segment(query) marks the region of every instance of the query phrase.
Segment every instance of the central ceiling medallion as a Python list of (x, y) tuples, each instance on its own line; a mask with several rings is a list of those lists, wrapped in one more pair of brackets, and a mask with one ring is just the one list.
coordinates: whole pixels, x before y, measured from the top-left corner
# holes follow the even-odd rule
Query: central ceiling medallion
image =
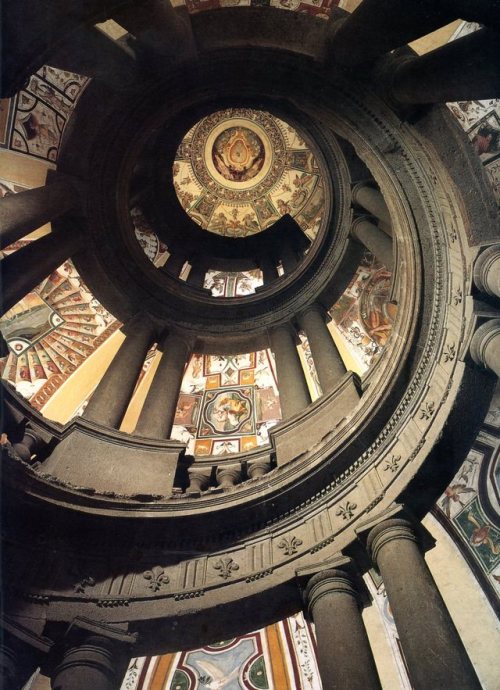
[(264, 146), (261, 138), (254, 132), (246, 127), (229, 127), (218, 135), (212, 147), (212, 159), (216, 169), (225, 180), (231, 182), (247, 182), (253, 180), (262, 169), (266, 158)]
[(174, 184), (178, 199), (190, 217), (203, 228), (218, 234), (231, 237), (244, 237), (263, 231), (285, 214), (291, 214), (312, 241), (316, 235), (324, 215), (325, 203), (323, 179), (313, 152), (299, 133), (287, 123), (264, 111), (242, 108), (232, 108), (213, 113), (199, 121), (185, 136), (178, 149), (173, 169)]

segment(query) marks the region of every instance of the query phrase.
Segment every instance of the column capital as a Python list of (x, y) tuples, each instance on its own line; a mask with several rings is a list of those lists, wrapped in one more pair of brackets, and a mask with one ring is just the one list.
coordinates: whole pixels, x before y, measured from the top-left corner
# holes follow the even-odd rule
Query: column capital
[(150, 331), (152, 335), (151, 337), (154, 337), (156, 328), (148, 312), (144, 311), (140, 311), (131, 316), (123, 325), (121, 329), (126, 336), (133, 335), (141, 329), (146, 328)]
[(492, 296), (500, 296), (500, 244), (490, 246), (480, 253), (474, 264), (473, 271), (473, 277), (475, 285), (480, 291)]
[(329, 315), (327, 309), (320, 304), (318, 302), (314, 301), (299, 312), (297, 316), (300, 321), (301, 316), (308, 313), (313, 312), (318, 314), (326, 321)]
[(260, 478), (272, 470), (271, 463), (264, 460), (257, 460), (248, 463), (247, 472), (248, 475), (251, 479)]
[(371, 179), (361, 180), (355, 183), (351, 187), (351, 192), (353, 200), (356, 201), (356, 197), (360, 190), (368, 188), (378, 191), (376, 186), (373, 185)]
[(279, 323), (268, 328), (268, 335), (271, 339), (274, 333), (285, 333), (291, 336), (296, 342), (298, 339), (298, 337), (296, 329), (291, 321), (287, 321), (282, 323)]
[(190, 336), (176, 329), (170, 329), (163, 331), (158, 339), (158, 349), (162, 352), (167, 349), (170, 343), (175, 342), (185, 346), (187, 353), (193, 349), (193, 338)]
[(323, 570), (316, 574), (309, 580), (304, 594), (309, 613), (312, 617), (313, 610), (318, 601), (323, 597), (327, 595), (346, 594), (354, 598), (360, 606), (360, 598), (352, 577), (347, 571), (339, 568)]
[(136, 640), (136, 635), (131, 635), (124, 628), (82, 618), (76, 618), (70, 626), (62, 642), (59, 660), (53, 671), (52, 678), (52, 687), (56, 690), (87, 690), (91, 688), (95, 690), (114, 690), (119, 687), (131, 655), (131, 648)]
[(106, 639), (112, 642), (116, 642), (131, 645), (136, 644), (138, 634), (128, 632), (128, 623), (121, 625), (113, 625), (100, 621), (96, 621), (83, 617), (75, 617), (66, 630), (65, 638), (72, 641), (79, 638), (93, 637)]
[(187, 494), (194, 496), (199, 496), (201, 492), (207, 490), (210, 483), (211, 469), (203, 468), (188, 469), (189, 485), (187, 489)]
[(376, 228), (376, 219), (372, 215), (365, 213), (357, 213), (354, 217), (351, 222), (350, 234), (358, 239), (356, 235), (356, 228), (363, 223), (368, 223)]
[(241, 465), (222, 465), (217, 469), (216, 474), (216, 478), (219, 486), (225, 488), (229, 488), (236, 485), (241, 481), (242, 474)]
[(402, 539), (411, 541), (415, 543), (420, 547), (420, 541), (412, 523), (408, 520), (401, 518), (386, 519), (373, 528), (369, 533), (367, 539), (367, 549), (374, 564), (377, 565), (377, 559), (380, 549), (389, 542)]
[(470, 354), (474, 362), (479, 366), (486, 368), (491, 368), (489, 364), (488, 357), (486, 351), (492, 340), (500, 336), (500, 318), (493, 318), (480, 325), (472, 337), (470, 345)]

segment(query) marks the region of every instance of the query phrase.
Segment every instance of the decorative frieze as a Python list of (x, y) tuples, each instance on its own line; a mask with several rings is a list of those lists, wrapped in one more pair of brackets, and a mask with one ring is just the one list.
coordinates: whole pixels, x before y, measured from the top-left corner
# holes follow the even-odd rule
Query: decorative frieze
[(225, 580), (232, 577), (234, 571), (239, 570), (239, 565), (233, 561), (233, 559), (229, 557), (220, 558), (213, 565), (214, 568), (219, 571), (219, 576)]
[(148, 588), (154, 592), (158, 592), (171, 581), (162, 567), (156, 565), (153, 569), (143, 572), (143, 578), (148, 581)]
[(288, 536), (288, 535), (282, 538), (277, 544), (278, 548), (282, 550), (285, 555), (289, 556), (293, 555), (297, 553), (299, 547), (303, 544), (302, 540), (292, 535)]

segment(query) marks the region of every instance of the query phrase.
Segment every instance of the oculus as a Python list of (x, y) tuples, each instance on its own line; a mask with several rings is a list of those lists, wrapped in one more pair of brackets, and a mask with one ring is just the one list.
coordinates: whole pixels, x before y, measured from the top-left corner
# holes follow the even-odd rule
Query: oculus
[(248, 108), (232, 108), (212, 113), (201, 120), (185, 135), (177, 151), (173, 169), (173, 181), (178, 200), (191, 218), (203, 228), (211, 232), (228, 237), (244, 237), (264, 231), (286, 213), (292, 215), (312, 242), (315, 238), (325, 216), (326, 203), (322, 173), (311, 146), (295, 128), (267, 112)]

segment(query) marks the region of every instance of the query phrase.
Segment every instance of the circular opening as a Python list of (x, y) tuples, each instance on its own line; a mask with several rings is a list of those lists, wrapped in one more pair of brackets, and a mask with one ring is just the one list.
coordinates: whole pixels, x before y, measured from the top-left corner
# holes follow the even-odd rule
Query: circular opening
[(203, 118), (187, 132), (177, 150), (173, 170), (175, 190), (180, 203), (189, 216), (203, 229), (227, 237), (242, 238), (259, 233), (270, 227), (285, 214), (292, 216), (309, 239), (313, 242), (322, 226), (330, 200), (326, 198), (324, 181), (317, 154), (312, 145), (295, 127), (265, 111), (248, 108), (231, 108), (217, 111)]

